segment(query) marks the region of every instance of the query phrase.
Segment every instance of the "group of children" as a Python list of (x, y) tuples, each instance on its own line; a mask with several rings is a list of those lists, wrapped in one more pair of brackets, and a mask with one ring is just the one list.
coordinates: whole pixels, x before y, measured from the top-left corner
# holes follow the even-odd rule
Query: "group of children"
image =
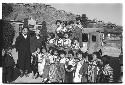
[[(81, 45), (80, 45), (82, 37), (81, 36), (81, 31), (78, 29), (80, 31), (74, 31), (75, 26), (77, 25), (77, 27), (81, 29), (83, 28), (78, 22), (75, 25), (73, 21), (70, 21), (67, 26), (66, 22), (62, 22), (58, 20), (57, 19), (56, 26), (57, 24), (56, 34), (52, 33), (49, 34), (48, 41), (45, 46), (40, 46), (36, 48), (35, 52), (32, 53), (31, 60), (31, 67), (33, 74), (33, 78), (36, 78), (41, 77), (41, 82), (44, 83), (90, 83), (113, 82), (113, 70), (110, 65), (109, 62), (108, 56), (101, 56), (101, 53), (99, 52), (94, 52), (93, 54), (89, 54), (86, 52), (81, 51)], [(4, 61), (5, 61), (5, 68), (7, 68), (8, 72), (8, 82), (10, 82), (11, 76), (9, 72), (15, 68), (13, 60), (11, 54), (11, 48), (9, 51), (9, 48), (6, 54), (10, 57), (6, 57)], [(10, 64), (9, 63), (9, 62), (13, 64), (12, 65)]]
[[(60, 48), (67, 48), (65, 49), (69, 48), (78, 49), (80, 48), (81, 41), (82, 39), (81, 35), (80, 37), (77, 35), (80, 35), (82, 31), (81, 30), (77, 32), (78, 31), (74, 31), (78, 29), (76, 28), (82, 29), (82, 28), (81, 24), (75, 24), (74, 21), (68, 21), (70, 22), (58, 20), (56, 21), (57, 29), (56, 28), (55, 33), (50, 33), (48, 39), (48, 43), (49, 45), (52, 44)], [(75, 36), (76, 33), (77, 36)]]
[(34, 71), (34, 78), (41, 77), (41, 82), (46, 83), (100, 83), (113, 82), (113, 70), (109, 64), (108, 57), (109, 56), (105, 56), (101, 57), (99, 52), (95, 52), (92, 54), (84, 53), (80, 50), (79, 50), (75, 53), (71, 50), (66, 51), (58, 49), (50, 46), (48, 50), (46, 47), (40, 47), (42, 48), (38, 48), (35, 50), (37, 51), (32, 54), (33, 58), (31, 64), (32, 62), (32, 67), (34, 68), (33, 73)]
[[(57, 20), (56, 23), (57, 29), (56, 27), (55, 33), (50, 33), (48, 38), (47, 47), (48, 48), (49, 48), (47, 56), (48, 54), (50, 61), (48, 66), (48, 70), (50, 71), (46, 71), (48, 75), (48, 82), (68, 83), (87, 83), (104, 82), (113, 82), (113, 71), (111, 67), (109, 65), (109, 60), (107, 64), (103, 63), (108, 61), (107, 60), (107, 57), (104, 57), (104, 59), (102, 59), (100, 54), (99, 52), (94, 52), (93, 54), (89, 54), (86, 52), (83, 53), (82, 48), (81, 50), (82, 44), (82, 30), (83, 28), (80, 20), (72, 21), (72, 20), (68, 22), (66, 21)], [(105, 76), (101, 76), (104, 75), (108, 76), (108, 78), (105, 79)], [(44, 74), (44, 71), (41, 72)], [(105, 60), (107, 61), (101, 61), (104, 60)], [(100, 58), (97, 57), (99, 57), (100, 55)], [(104, 74), (107, 73), (109, 74)], [(44, 67), (46, 67), (45, 65)], [(46, 78), (45, 80), (47, 80)], [(39, 66), (38, 67), (39, 69)], [(39, 73), (40, 75), (40, 72)], [(107, 79), (107, 81), (106, 80)]]

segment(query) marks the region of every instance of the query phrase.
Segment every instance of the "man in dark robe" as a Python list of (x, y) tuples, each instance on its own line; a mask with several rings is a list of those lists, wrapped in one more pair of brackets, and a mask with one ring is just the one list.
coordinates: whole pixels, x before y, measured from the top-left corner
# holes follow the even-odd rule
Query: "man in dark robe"
[(40, 33), (40, 29), (36, 29), (35, 34), (35, 36), (31, 37), (30, 40), (30, 49), (31, 53), (35, 52), (37, 48), (41, 48), (44, 44), (45, 46), (44, 40), (43, 42), (43, 38), (44, 37), (40, 36), (41, 31)]
[(30, 49), (30, 36), (28, 34), (28, 29), (29, 28), (25, 27), (22, 29), (22, 33), (17, 37), (16, 41), (15, 46), (18, 52), (18, 64), (21, 74), (20, 76), (23, 77), (24, 73), (27, 77), (28, 75), (27, 74), (31, 72), (30, 67), (31, 56)]

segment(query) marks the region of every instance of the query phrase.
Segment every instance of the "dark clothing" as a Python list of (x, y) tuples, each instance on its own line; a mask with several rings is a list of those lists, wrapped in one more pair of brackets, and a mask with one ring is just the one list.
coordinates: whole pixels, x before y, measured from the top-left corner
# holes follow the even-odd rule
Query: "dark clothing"
[(18, 52), (18, 62), (17, 62), (20, 69), (24, 71), (24, 70), (28, 70), (30, 73), (30, 62), (31, 58), (30, 47), (30, 37), (28, 34), (26, 40), (22, 34), (18, 36), (16, 40), (15, 46)]
[(114, 82), (118, 82), (118, 79), (120, 75), (120, 65), (119, 58), (117, 57), (110, 57), (110, 65), (113, 69), (113, 78)]
[(58, 33), (57, 32), (57, 36), (60, 38), (64, 38), (64, 33), (60, 33), (62, 32)]
[(13, 67), (6, 67), (6, 81), (10, 81), (9, 82), (13, 81), (13, 77), (14, 69)]
[(3, 61), (4, 59), (3, 64), (4, 64), (3, 67), (3, 83), (6, 83), (8, 81), (9, 82), (13, 81), (13, 77), (14, 65), (15, 65), (14, 60), (12, 56), (13, 55), (6, 53), (8, 54), (5, 54), (4, 58)]
[(85, 83), (87, 82), (87, 76), (88, 64), (89, 63), (85, 62), (80, 69), (79, 73), (83, 76), (82, 77), (81, 81)]
[(61, 79), (64, 83), (65, 77), (65, 68), (63, 63), (59, 63), (58, 66), (59, 64), (58, 68), (59, 66), (59, 71), (61, 78)]
[(65, 74), (65, 81), (63, 82), (68, 83), (73, 83), (73, 71), (69, 72), (66, 71)]
[(33, 60), (31, 64), (31, 70), (33, 71), (34, 75), (38, 72), (38, 58), (34, 56), (33, 55)]
[(36, 36), (32, 36), (34, 37), (31, 37), (30, 42), (30, 49), (31, 53), (35, 52), (36, 50), (36, 48), (41, 47), (44, 45), (44, 42), (42, 37), (39, 38), (41, 39), (37, 39)]
[(5, 67), (14, 67), (15, 63), (13, 58), (11, 54), (6, 54), (5, 57)]

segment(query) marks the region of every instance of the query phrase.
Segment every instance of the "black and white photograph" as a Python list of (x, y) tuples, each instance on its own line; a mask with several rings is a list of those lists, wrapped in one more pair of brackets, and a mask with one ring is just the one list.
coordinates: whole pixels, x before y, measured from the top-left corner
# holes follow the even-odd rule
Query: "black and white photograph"
[(3, 35), (2, 44), (2, 83), (5, 84), (115, 84), (119, 84), (123, 83), (123, 25), (122, 20), (123, 16), (122, 12), (123, 12), (123, 3), (41, 3), (43, 2), (37, 3), (32, 3), (2, 3), (2, 21), (1, 19), (2, 27), (2, 37)]

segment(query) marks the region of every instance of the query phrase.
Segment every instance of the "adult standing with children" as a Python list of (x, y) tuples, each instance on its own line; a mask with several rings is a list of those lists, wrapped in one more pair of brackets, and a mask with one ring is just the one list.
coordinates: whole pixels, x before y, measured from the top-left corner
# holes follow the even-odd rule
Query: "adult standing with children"
[(45, 46), (44, 41), (42, 36), (40, 36), (41, 33), (39, 28), (37, 28), (35, 32), (35, 36), (31, 37), (30, 42), (30, 49), (31, 53), (35, 52), (38, 47), (42, 47), (44, 44)]
[(30, 35), (28, 33), (28, 26), (24, 25), (23, 30), (22, 28), (22, 33), (17, 37), (16, 41), (15, 46), (18, 52), (18, 65), (21, 73), (20, 77), (23, 77), (24, 73), (27, 77), (29, 72), (30, 74), (31, 69), (30, 68), (30, 62), (31, 58), (30, 47)]

